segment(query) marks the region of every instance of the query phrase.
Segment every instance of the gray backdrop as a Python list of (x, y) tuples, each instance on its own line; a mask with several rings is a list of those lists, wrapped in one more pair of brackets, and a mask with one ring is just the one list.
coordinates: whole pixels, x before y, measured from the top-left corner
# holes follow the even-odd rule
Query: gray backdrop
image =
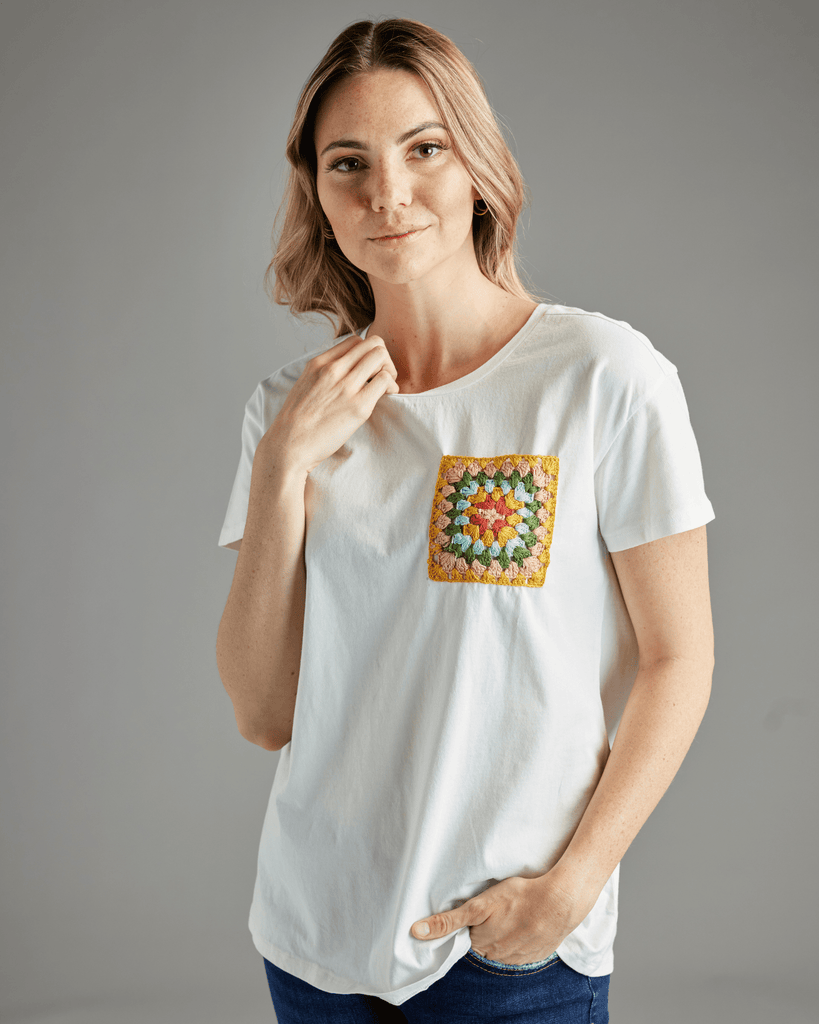
[(816, 190), (817, 6), (808, 0), (504, 0), (359, 4), (343, 0), (5, 0), (2, 5), (2, 439), (3, 443), (2, 876), (2, 1020), (69, 1024), (273, 1021), (261, 960), (246, 930), (258, 838), (277, 757), (241, 739), (215, 667), (215, 638), (236, 556), (215, 546), (238, 458), (242, 407), (259, 379), (330, 336), (324, 326), (298, 326), (261, 291), (272, 222), (284, 181), (283, 145), (300, 87), (337, 31), (363, 16), (413, 16), (449, 34), (480, 71), (534, 196), (521, 237), (526, 270), (542, 296), (630, 322), (679, 367), (717, 519), (708, 529), (717, 649), (712, 704), (682, 772), (624, 859), (611, 1005), (616, 1024), (815, 1021), (816, 813), (816, 465)]

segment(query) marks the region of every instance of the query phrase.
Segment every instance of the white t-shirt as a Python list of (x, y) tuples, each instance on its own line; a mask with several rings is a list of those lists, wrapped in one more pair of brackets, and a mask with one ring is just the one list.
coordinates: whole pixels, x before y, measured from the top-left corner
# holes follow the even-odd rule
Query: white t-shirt
[[(344, 446), (310, 473), (306, 488), (306, 604), (301, 662), (291, 741), (282, 748), (263, 827), (249, 924), (256, 949), (278, 967), (329, 993), (369, 993), (398, 1006), (442, 977), (471, 946), (467, 927), (438, 940), (415, 940), (409, 929), (416, 920), (450, 909), (508, 876), (540, 876), (558, 860), (596, 787), (636, 671), (636, 644), (609, 553), (698, 527), (715, 518), (704, 488), (699, 454), (676, 368), (629, 324), (570, 307), (540, 304), (523, 328), (489, 361), (463, 378), (424, 393), (386, 395)], [(246, 405), (241, 458), (219, 543), (226, 546), (243, 535), (254, 451), (313, 351), (261, 382)], [(612, 972), (618, 881), (616, 869), (589, 915), (557, 949), (564, 963), (592, 977)]]

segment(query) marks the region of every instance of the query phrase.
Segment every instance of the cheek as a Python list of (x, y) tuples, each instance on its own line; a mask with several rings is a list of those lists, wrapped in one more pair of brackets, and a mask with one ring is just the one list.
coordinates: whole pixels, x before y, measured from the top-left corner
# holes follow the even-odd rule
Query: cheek
[(471, 181), (458, 170), (454, 170), (441, 181), (440, 199), (457, 219), (465, 218), (471, 221), (473, 204)]
[(353, 223), (360, 219), (364, 198), (360, 188), (350, 186), (344, 189), (329, 190), (323, 194), (319, 193), (321, 204), (325, 214), (331, 222), (341, 226), (345, 224)]
[(359, 219), (369, 206), (369, 200), (366, 192), (363, 186), (351, 186), (349, 189), (345, 198), (345, 207), (351, 219)]

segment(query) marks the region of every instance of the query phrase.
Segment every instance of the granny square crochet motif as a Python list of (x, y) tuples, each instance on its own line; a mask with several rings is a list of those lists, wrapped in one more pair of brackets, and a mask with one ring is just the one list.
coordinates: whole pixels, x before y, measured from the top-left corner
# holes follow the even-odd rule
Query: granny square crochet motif
[(467, 582), (536, 587), (543, 585), (549, 561), (557, 496), (559, 461), (558, 457), (511, 454), (486, 458), (466, 456), (445, 456), (441, 459), (430, 521), (428, 571), (429, 579), (444, 582)]

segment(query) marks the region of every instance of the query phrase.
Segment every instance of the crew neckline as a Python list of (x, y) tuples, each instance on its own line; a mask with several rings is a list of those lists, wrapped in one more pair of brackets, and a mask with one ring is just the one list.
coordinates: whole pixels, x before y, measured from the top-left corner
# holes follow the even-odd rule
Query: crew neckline
[[(547, 303), (539, 303), (524, 324), (512, 338), (488, 360), (466, 375), (435, 388), (420, 392), (405, 393), (401, 392), (396, 394), (386, 393), (383, 397), (394, 399), (407, 399), (424, 398), (428, 396), (436, 396), (449, 392), (460, 390), (476, 383), (481, 380), (499, 366), (517, 346), (522, 342), (549, 307)], [(361, 338), (366, 338), (372, 324), (371, 322), (361, 334)]]

